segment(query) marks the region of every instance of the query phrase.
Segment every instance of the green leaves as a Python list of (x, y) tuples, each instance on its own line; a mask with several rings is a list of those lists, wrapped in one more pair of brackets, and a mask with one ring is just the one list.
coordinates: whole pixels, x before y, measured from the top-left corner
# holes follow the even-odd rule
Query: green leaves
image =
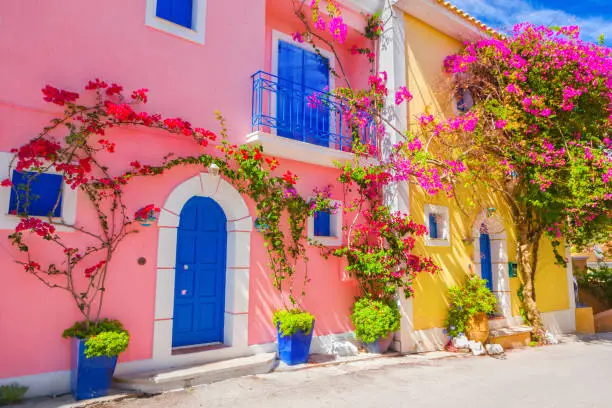
[(103, 332), (98, 335), (90, 337), (85, 344), (85, 356), (88, 358), (104, 356), (111, 357), (117, 356), (126, 350), (128, 346), (130, 337), (127, 331), (119, 332), (110, 331), (108, 332)]
[(398, 330), (400, 326), (400, 314), (396, 304), (391, 300), (374, 299), (369, 297), (364, 297), (357, 300), (354, 306), (351, 316), (351, 320), (355, 328), (356, 337), (364, 343), (370, 343), (374, 342), (378, 339), (384, 337), (390, 333)]
[(274, 326), (278, 328), (281, 336), (290, 336), (300, 331), (301, 331), (308, 335), (312, 330), (314, 323), (314, 316), (307, 312), (297, 309), (281, 309), (274, 312), (273, 321)]
[(490, 314), (494, 312), (497, 304), (497, 299), (486, 286), (486, 280), (482, 279), (474, 274), (468, 274), (463, 286), (456, 286), (449, 289), (448, 296), (449, 306), (447, 318), (445, 324), (448, 335), (452, 337), (456, 337), (461, 333), (465, 333), (467, 323), (469, 318), (479, 313), (483, 313)]

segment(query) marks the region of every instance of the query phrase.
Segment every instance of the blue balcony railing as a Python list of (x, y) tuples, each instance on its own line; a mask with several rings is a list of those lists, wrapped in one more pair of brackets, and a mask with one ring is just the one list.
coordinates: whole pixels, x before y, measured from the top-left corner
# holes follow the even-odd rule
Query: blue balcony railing
[(261, 131), (269, 133), (274, 133), (278, 136), (344, 151), (350, 151), (354, 139), (359, 138), (363, 144), (376, 145), (376, 133), (375, 124), (371, 117), (364, 117), (361, 121), (363, 125), (357, 126), (354, 120), (350, 121), (345, 102), (341, 99), (320, 90), (313, 89), (298, 83), (286, 80), (262, 71), (259, 71), (252, 76), (253, 91), (252, 96), (252, 131)]

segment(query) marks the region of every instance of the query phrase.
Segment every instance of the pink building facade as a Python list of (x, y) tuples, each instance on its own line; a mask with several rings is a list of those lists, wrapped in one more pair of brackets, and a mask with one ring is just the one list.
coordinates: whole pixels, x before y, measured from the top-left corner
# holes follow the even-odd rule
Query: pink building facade
[[(320, 70), (307, 71), (313, 57), (307, 45), (292, 42), (291, 34), (301, 28), (289, 0), (192, 0), (188, 11), (164, 10), (162, 0), (109, 1), (97, 2), (66, 0), (56, 3), (25, 0), (4, 5), (0, 11), (0, 53), (4, 56), (0, 65), (0, 180), (11, 176), (8, 165), (12, 156), (10, 150), (29, 141), (62, 110), (43, 101), (39, 90), (47, 84), (76, 91), (94, 77), (121, 84), (127, 89), (149, 88), (149, 111), (183, 118), (200, 127), (218, 129), (213, 112), (218, 109), (227, 121), (231, 143), (262, 143), (265, 153), (280, 158), (279, 174), (289, 169), (300, 177), (296, 189), (305, 196), (316, 187), (332, 184), (332, 198), (342, 200), (341, 188), (334, 183), (338, 173), (331, 162), (351, 159), (343, 133), (333, 111), (309, 124), (293, 121), (283, 104), (286, 89), (303, 104), (309, 84), (342, 85)], [(150, 202), (163, 208), (157, 226), (144, 227), (118, 250), (111, 267), (103, 316), (122, 321), (131, 334), (130, 347), (119, 359), (118, 374), (176, 367), (275, 351), (275, 330), (271, 323), (272, 312), (283, 304), (283, 299), (273, 287), (262, 237), (254, 228), (255, 204), (222, 178), (210, 174), (206, 168), (194, 166), (174, 169), (161, 176), (140, 179), (126, 188), (126, 202), (131, 212)], [(30, 387), (29, 396), (69, 391), (69, 341), (61, 338), (62, 331), (81, 318), (68, 294), (45, 287), (13, 261), (20, 256), (5, 238), (19, 221), (9, 213), (10, 191), (2, 188), (0, 200), (0, 384), (16, 382)], [(225, 227), (222, 274), (222, 318), (215, 327), (225, 348), (176, 354), (176, 299), (184, 292), (179, 273), (189, 269), (181, 260), (180, 227), (189, 221), (185, 215), (195, 196), (212, 200), (220, 209)], [(343, 278), (343, 267), (337, 259), (324, 260), (313, 247), (308, 265), (312, 280), (301, 305), (316, 316), (314, 351), (326, 336), (351, 332), (350, 309), (357, 287)], [(203, 151), (189, 139), (154, 131), (116, 129), (111, 136), (116, 145), (116, 163), (159, 163), (165, 154), (194, 155)], [(68, 222), (86, 225), (95, 222), (87, 198), (65, 190), (61, 216)], [(366, 84), (369, 70), (364, 58), (344, 58), (353, 86)], [(325, 245), (336, 246), (342, 243), (342, 215), (331, 217), (329, 229), (320, 238)], [(363, 26), (362, 8), (346, 9), (345, 20), (358, 29)], [(291, 87), (281, 81), (295, 70), (290, 59), (301, 59), (302, 77), (290, 77)], [(52, 262), (57, 255), (42, 244), (34, 248), (44, 261)], [(341, 57), (349, 57), (351, 45), (361, 46), (356, 34), (349, 34)], [(197, 345), (200, 341), (188, 335), (180, 345)], [(324, 56), (333, 67), (335, 59), (322, 45)], [(314, 236), (314, 221), (310, 219), (308, 234)], [(112, 168), (117, 174), (127, 169)]]

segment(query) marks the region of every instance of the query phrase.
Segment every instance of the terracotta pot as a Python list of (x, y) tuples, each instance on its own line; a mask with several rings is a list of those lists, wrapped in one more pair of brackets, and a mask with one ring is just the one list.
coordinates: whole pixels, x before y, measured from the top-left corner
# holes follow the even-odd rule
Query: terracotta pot
[(478, 342), (484, 343), (487, 339), (489, 335), (489, 331), (488, 318), (485, 313), (478, 313), (469, 319), (466, 325), (466, 335), (468, 339), (473, 341)]

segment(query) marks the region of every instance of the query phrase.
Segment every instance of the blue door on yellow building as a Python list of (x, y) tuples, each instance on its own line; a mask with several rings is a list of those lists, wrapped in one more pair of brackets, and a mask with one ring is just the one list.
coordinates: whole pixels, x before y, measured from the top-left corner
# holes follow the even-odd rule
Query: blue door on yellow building
[(226, 250), (227, 244), (226, 217), (222, 209), (214, 200), (204, 197), (193, 197), (186, 203), (181, 212), (177, 236), (177, 244), (172, 347), (218, 343), (223, 343), (224, 327)]
[(488, 233), (481, 233), (479, 242), (480, 244), (481, 271), (481, 277), (487, 281), (487, 286), (491, 291), (493, 290), (492, 275), (491, 247), (490, 238)]

